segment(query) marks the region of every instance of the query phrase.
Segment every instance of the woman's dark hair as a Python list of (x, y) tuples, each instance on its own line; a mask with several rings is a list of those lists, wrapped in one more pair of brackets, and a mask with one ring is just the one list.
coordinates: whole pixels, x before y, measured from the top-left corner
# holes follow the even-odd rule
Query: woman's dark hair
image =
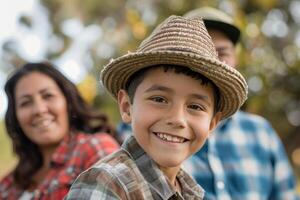
[(69, 80), (50, 63), (46, 62), (41, 62), (39, 63), (27, 63), (16, 71), (7, 81), (5, 85), (5, 90), (8, 100), (8, 107), (5, 116), (5, 120), (7, 132), (12, 141), (14, 152), (19, 156), (19, 161), (13, 173), (15, 183), (21, 188), (25, 189), (33, 182), (32, 178), (38, 169), (42, 167), (43, 162), (43, 158), (38, 146), (29, 139), (24, 133), (17, 119), (16, 114), (15, 93), (16, 85), (21, 78), (33, 72), (37, 72), (45, 74), (55, 81), (61, 90), (65, 97), (67, 102), (68, 110), (69, 126), (71, 130), (76, 130), (71, 133), (75, 133), (81, 131), (84, 133), (105, 132), (114, 135), (114, 129), (109, 125), (107, 116), (102, 113), (93, 111), (91, 107), (84, 101), (74, 84)]

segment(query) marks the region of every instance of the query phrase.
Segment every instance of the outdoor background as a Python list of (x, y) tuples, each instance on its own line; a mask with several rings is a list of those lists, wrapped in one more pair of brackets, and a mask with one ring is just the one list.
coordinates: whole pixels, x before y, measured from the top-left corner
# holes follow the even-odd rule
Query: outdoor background
[(0, 178), (14, 166), (17, 159), (13, 156), (11, 144), (6, 135), (3, 120), (7, 103), (3, 87), (10, 72), (27, 61), (40, 61), (46, 59), (51, 61), (68, 77), (77, 85), (85, 99), (96, 108), (104, 110), (116, 124), (120, 120), (116, 105), (100, 86), (99, 77), (100, 70), (110, 59), (135, 50), (137, 46), (153, 29), (162, 20), (172, 14), (181, 15), (192, 9), (204, 6), (214, 6), (234, 16), (242, 31), (242, 41), (238, 49), (240, 63), (239, 68), (246, 77), (249, 85), (249, 98), (243, 109), (266, 117), (272, 124), (283, 142), (296, 174), (300, 175), (300, 28), (300, 0), (294, 0), (242, 0), (238, 1), (228, 0), (152, 0), (130, 0), (126, 1), (116, 0), (12, 0), (8, 1), (0, 0), (0, 46), (0, 137)]

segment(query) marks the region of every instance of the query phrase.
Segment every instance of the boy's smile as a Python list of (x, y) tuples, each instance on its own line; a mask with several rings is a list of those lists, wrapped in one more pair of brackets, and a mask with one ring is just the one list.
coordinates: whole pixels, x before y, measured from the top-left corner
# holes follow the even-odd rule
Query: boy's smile
[(153, 133), (161, 139), (167, 142), (176, 143), (182, 143), (186, 141), (188, 139), (186, 139), (182, 137), (175, 136), (167, 133), (159, 132), (155, 132)]
[(127, 94), (123, 89), (119, 93), (119, 104), (122, 118), (124, 122), (131, 123), (134, 136), (139, 144), (152, 159), (162, 168), (167, 169), (171, 168), (179, 170), (181, 163), (192, 154), (199, 150), (217, 123), (219, 114), (213, 115), (214, 111), (214, 99), (213, 90), (211, 85), (202, 85), (200, 80), (194, 79), (186, 75), (176, 73), (172, 70), (165, 72), (162, 67), (156, 67), (146, 72), (145, 78), (139, 85), (136, 90), (132, 105)]

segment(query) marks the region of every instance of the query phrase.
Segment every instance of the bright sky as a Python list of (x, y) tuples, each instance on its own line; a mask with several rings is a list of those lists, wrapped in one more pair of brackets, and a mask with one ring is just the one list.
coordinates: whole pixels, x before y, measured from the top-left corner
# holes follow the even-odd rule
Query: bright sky
[[(37, 0), (23, 0), (21, 1), (17, 0), (13, 0), (7, 1), (1, 0), (0, 7), (0, 47), (6, 39), (11, 39), (21, 37), (20, 29), (20, 25), (18, 25), (18, 19), (20, 14), (33, 12), (37, 5)], [(0, 71), (0, 118), (3, 117), (6, 110), (7, 105), (7, 101), (6, 96), (3, 89), (7, 76), (8, 75)], [(28, 43), (32, 44), (32, 49), (36, 49), (33, 51), (29, 51), (26, 47), (24, 52), (30, 52), (33, 54), (37, 52), (40, 48), (40, 41), (34, 35), (29, 35), (28, 37), (24, 37), (24, 44)], [(0, 48), (0, 57), (2, 53), (2, 48)], [(0, 62), (3, 64), (3, 61)], [(27, 46), (29, 45), (24, 45)]]
[[(11, 1), (0, 0), (0, 46), (1, 46), (3, 42), (7, 39), (12, 37), (17, 34), (17, 25), (16, 27), (18, 17), (20, 13), (26, 12), (30, 12), (33, 8), (37, 1), (33, 0), (9, 0)], [(5, 110), (6, 110), (7, 102), (5, 94), (3, 90), (4, 85), (7, 75), (3, 74), (0, 70), (0, 117), (3, 117)], [(2, 50), (0, 47), (0, 54), (2, 54)]]
[[(1, 46), (6, 39), (14, 39), (17, 43), (16, 47), (20, 56), (29, 61), (33, 62), (45, 59), (46, 52), (52, 49), (57, 50), (63, 47), (63, 41), (52, 34), (52, 29), (48, 19), (48, 11), (39, 4), (39, 0), (0, 0), (0, 46)], [(102, 32), (101, 27), (94, 25), (84, 27), (78, 19), (68, 19), (61, 24), (61, 27), (65, 35), (71, 38), (76, 38), (64, 54), (56, 60), (53, 60), (54, 63), (72, 82), (77, 83), (84, 78), (87, 73), (89, 68), (93, 66), (92, 59), (85, 54), (89, 46), (102, 36)], [(3, 74), (0, 69), (0, 118), (2, 118), (6, 110), (7, 104), (6, 96), (3, 90), (4, 85), (7, 78), (7, 74)], [(17, 22), (21, 14), (28, 16), (32, 19), (32, 27), (29, 28)], [(0, 67), (5, 61), (0, 60)], [(0, 58), (1, 60), (2, 49), (0, 48)]]

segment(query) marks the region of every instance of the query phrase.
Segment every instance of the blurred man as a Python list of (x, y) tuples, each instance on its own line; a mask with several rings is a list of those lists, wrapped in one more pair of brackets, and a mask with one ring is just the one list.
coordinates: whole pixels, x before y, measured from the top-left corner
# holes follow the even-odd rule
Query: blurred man
[[(295, 178), (291, 167), (285, 152), (285, 149), (276, 133), (269, 123), (263, 118), (259, 116), (239, 111), (234, 116), (227, 120), (222, 122), (210, 137), (203, 148), (198, 152), (187, 162), (185, 167), (191, 172), (196, 180), (206, 191), (205, 195), (206, 199), (215, 199), (226, 200), (230, 199), (237, 200), (280, 200), (285, 199), (289, 200), (298, 199), (295, 192)], [(237, 62), (235, 52), (235, 46), (239, 39), (240, 35), (240, 31), (234, 23), (232, 18), (226, 14), (213, 8), (205, 7), (188, 12), (185, 16), (187, 18), (193, 18), (202, 17), (219, 55), (219, 59), (236, 68)]]

